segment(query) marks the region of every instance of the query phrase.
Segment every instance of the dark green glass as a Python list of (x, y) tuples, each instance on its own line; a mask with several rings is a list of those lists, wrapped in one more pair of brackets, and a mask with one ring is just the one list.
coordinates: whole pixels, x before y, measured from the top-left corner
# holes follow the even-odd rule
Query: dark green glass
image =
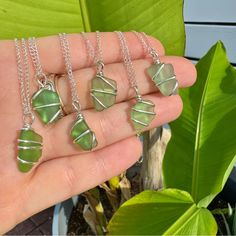
[(18, 167), (21, 172), (27, 172), (31, 170), (35, 163), (37, 163), (40, 158), (42, 154), (42, 141), (43, 141), (42, 137), (38, 134), (31, 128), (23, 128), (20, 132), (19, 138), (18, 141), (18, 155), (17, 160), (18, 158)]
[(71, 130), (71, 136), (73, 140), (74, 143), (80, 146), (80, 148), (87, 151), (91, 150), (97, 146), (97, 141), (94, 132), (92, 131), (91, 130), (84, 119), (85, 118), (79, 118), (74, 124)]
[(33, 95), (32, 100), (32, 106), (33, 108), (37, 113), (41, 120), (44, 124), (50, 124), (55, 122), (60, 119), (63, 115), (62, 107), (60, 98), (58, 94), (55, 90), (52, 82), (50, 81), (45, 86), (41, 88)]

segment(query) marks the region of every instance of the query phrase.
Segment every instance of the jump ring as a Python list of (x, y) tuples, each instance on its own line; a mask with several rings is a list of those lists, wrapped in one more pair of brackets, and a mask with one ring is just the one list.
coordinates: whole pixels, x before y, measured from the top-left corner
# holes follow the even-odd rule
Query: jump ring
[(46, 74), (42, 73), (43, 74), (37, 74), (36, 73), (35, 78), (38, 83), (40, 87), (44, 87), (47, 83), (48, 79)]
[(97, 70), (99, 74), (101, 74), (104, 68), (104, 63), (103, 62), (99, 60), (99, 62), (98, 60), (96, 64), (97, 66)]
[(61, 75), (57, 74), (50, 74), (49, 76), (49, 80), (53, 81), (54, 86), (55, 90), (57, 93), (59, 97), (61, 105), (64, 115), (69, 115), (71, 112), (71, 106), (70, 108), (66, 107), (66, 106), (62, 99), (60, 95), (59, 87), (58, 84), (60, 79), (66, 79), (64, 74)]
[(24, 124), (25, 126), (30, 127), (33, 123), (35, 119), (35, 117), (33, 113), (32, 112), (28, 112), (30, 113), (24, 114), (23, 118)]
[(80, 103), (77, 101), (73, 101), (73, 103), (72, 104), (75, 110), (76, 111), (80, 111), (81, 109)]

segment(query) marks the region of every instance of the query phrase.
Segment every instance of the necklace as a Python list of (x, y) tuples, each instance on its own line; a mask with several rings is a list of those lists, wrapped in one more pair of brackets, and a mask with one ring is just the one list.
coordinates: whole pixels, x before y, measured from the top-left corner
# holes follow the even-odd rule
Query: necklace
[(135, 71), (131, 59), (125, 36), (122, 32), (118, 31), (116, 33), (120, 42), (120, 46), (122, 51), (124, 64), (126, 69), (131, 88), (133, 88), (136, 94), (136, 104), (132, 107), (131, 112), (131, 119), (134, 127), (138, 134), (140, 134), (144, 128), (148, 127), (151, 122), (154, 118), (156, 114), (154, 111), (155, 107), (154, 103), (152, 101), (143, 99), (138, 90), (138, 86), (137, 85)]
[(36, 39), (33, 37), (34, 38), (29, 38), (28, 42), (30, 55), (35, 69), (35, 78), (38, 84), (39, 88), (37, 92), (32, 96), (32, 106), (34, 110), (35, 110), (41, 120), (44, 124), (50, 124), (55, 122), (61, 118), (63, 116), (62, 103), (58, 94), (55, 88), (54, 80), (50, 79), (49, 78), (43, 71), (40, 61), (37, 45)]
[(76, 114), (76, 119), (72, 126), (71, 130), (70, 135), (73, 140), (74, 143), (78, 145), (84, 150), (91, 150), (97, 146), (97, 142), (95, 134), (89, 127), (85, 120), (81, 111), (81, 108), (77, 92), (76, 85), (76, 81), (75, 81), (72, 69), (71, 59), (69, 47), (69, 43), (67, 37), (67, 36), (64, 32), (63, 34), (59, 34), (59, 37), (61, 45), (62, 52), (66, 67), (68, 80), (70, 85), (72, 100), (72, 105), (77, 115)]
[(103, 72), (104, 68), (104, 65), (102, 57), (101, 42), (101, 35), (99, 31), (96, 31), (96, 52), (95, 54), (94, 49), (91, 43), (84, 32), (82, 32), (82, 35), (86, 44), (86, 46), (89, 56), (90, 59), (93, 58), (97, 68), (97, 72), (95, 76), (91, 81), (91, 90), (90, 95), (91, 95), (94, 106), (97, 111), (101, 111), (110, 107), (115, 104), (117, 93), (117, 85), (116, 81), (109, 78), (105, 77)]
[(144, 32), (140, 33), (133, 31), (133, 32), (137, 37), (141, 43), (143, 47), (145, 52), (146, 52), (151, 56), (153, 60), (153, 64), (148, 68), (147, 67), (147, 72), (150, 77), (160, 91), (164, 96), (169, 96), (177, 93), (178, 91), (178, 82), (175, 75), (173, 65), (171, 64), (166, 64), (161, 62), (159, 56), (157, 52), (151, 45), (147, 36)]
[(18, 39), (15, 39), (15, 44), (17, 64), (18, 78), (20, 86), (20, 91), (22, 104), (23, 114), (23, 120), (24, 124), (22, 129), (20, 130), (20, 134), (18, 140), (18, 154), (17, 158), (18, 162), (18, 167), (21, 172), (27, 172), (31, 170), (33, 166), (37, 163), (42, 154), (42, 137), (34, 131), (31, 127), (34, 121), (34, 116), (32, 112), (30, 101), (30, 77), (29, 70), (28, 55), (26, 43), (23, 38), (20, 43)]

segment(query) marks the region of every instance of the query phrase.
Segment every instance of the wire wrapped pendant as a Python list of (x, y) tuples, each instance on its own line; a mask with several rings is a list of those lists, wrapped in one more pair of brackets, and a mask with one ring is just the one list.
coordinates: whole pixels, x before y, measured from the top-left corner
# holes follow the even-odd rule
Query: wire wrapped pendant
[(92, 97), (94, 106), (97, 111), (101, 111), (110, 107), (115, 104), (117, 92), (117, 85), (116, 81), (113, 80), (103, 76), (102, 74), (97, 74), (92, 80), (92, 86), (91, 93), (90, 93)]
[(63, 115), (63, 112), (60, 98), (58, 94), (55, 89), (54, 82), (48, 79), (47, 79), (45, 84), (33, 95), (31, 103), (32, 103), (33, 110), (35, 110), (43, 123), (46, 124), (50, 124), (55, 122), (60, 119)]
[(33, 166), (37, 163), (40, 158), (42, 154), (42, 144), (43, 146), (42, 140), (43, 140), (41, 136), (34, 131), (31, 127), (24, 126), (21, 130), (20, 133), (18, 141), (18, 154), (17, 158), (18, 162), (18, 167), (21, 172), (26, 172), (30, 171)]
[(80, 113), (77, 119), (73, 125), (71, 131), (70, 135), (73, 140), (73, 142), (81, 147), (81, 149), (88, 151), (89, 151), (96, 147), (97, 146), (97, 142), (96, 137), (94, 133), (89, 127), (83, 117)]
[(149, 126), (149, 125), (156, 115), (156, 114), (154, 110), (155, 109), (155, 105), (152, 101), (148, 100), (141, 100), (143, 99), (139, 100), (138, 101), (132, 108), (131, 111), (131, 119), (134, 127), (138, 134), (140, 134), (142, 131), (144, 129)]
[(178, 92), (178, 82), (175, 75), (173, 65), (171, 64), (157, 63), (152, 64), (147, 70), (148, 75), (149, 75), (157, 87), (164, 96), (169, 96)]

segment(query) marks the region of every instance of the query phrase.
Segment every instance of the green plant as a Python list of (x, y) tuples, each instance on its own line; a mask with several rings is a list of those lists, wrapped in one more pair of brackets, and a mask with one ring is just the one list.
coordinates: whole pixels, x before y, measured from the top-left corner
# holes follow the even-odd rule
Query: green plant
[[(0, 20), (1, 24), (0, 35), (0, 39), (11, 39), (16, 37), (43, 36), (56, 34), (60, 32), (73, 33), (83, 31), (93, 31), (97, 30), (104, 31), (109, 31), (120, 30), (127, 31), (132, 30), (143, 31), (158, 38), (162, 42), (166, 49), (166, 54), (179, 55), (184, 55), (185, 37), (183, 17), (183, 0), (132, 0), (128, 1), (124, 0), (116, 0), (118, 1), (108, 0), (99, 1), (91, 0), (47, 0), (37, 1), (31, 0), (27, 1), (23, 0), (17, 0), (13, 1), (7, 0), (2, 0), (0, 8)], [(93, 216), (87, 211), (89, 217), (95, 219), (94, 230), (103, 235), (103, 228), (106, 223), (104, 212), (99, 196), (95, 188), (85, 194), (90, 204)], [(106, 190), (109, 199), (114, 210), (118, 208), (120, 203), (117, 199), (117, 193), (110, 180), (108, 189), (105, 184), (102, 185)], [(125, 191), (123, 200), (129, 199), (129, 193)]]
[(236, 204), (234, 208), (233, 209), (229, 203), (228, 204), (228, 208), (223, 209), (221, 208), (212, 210), (212, 214), (217, 216), (218, 221), (217, 219), (218, 227), (218, 235), (235, 235), (236, 233)]
[(166, 189), (157, 192), (153, 191), (144, 192), (132, 199), (126, 202), (115, 214), (109, 224), (108, 229), (110, 234), (159, 234), (167, 235), (172, 234), (200, 235), (201, 234), (212, 235), (217, 233), (217, 226), (212, 214), (207, 208), (209, 204), (213, 199), (222, 189), (229, 175), (236, 160), (236, 146), (234, 118), (236, 117), (236, 70), (232, 67), (228, 61), (224, 46), (220, 41), (210, 49), (210, 50), (199, 62), (196, 66), (198, 73), (198, 78), (196, 84), (192, 87), (180, 92), (184, 103), (183, 113), (179, 119), (171, 124), (172, 134), (172, 138), (168, 146), (164, 161), (163, 169)]
[(72, 33), (83, 31), (93, 31), (97, 30), (104, 31), (110, 31), (119, 30), (128, 31), (132, 30), (143, 31), (160, 39), (164, 45), (168, 54), (183, 55), (185, 38), (183, 19), (183, 0), (132, 0), (128, 1), (124, 0), (104, 0), (100, 1), (94, 0), (44, 0), (38, 1), (30, 0), (26, 1), (22, 0), (1, 0), (0, 13), (0, 20), (1, 24), (0, 35), (0, 39), (12, 39), (16, 37), (43, 36), (56, 34), (61, 32)]

